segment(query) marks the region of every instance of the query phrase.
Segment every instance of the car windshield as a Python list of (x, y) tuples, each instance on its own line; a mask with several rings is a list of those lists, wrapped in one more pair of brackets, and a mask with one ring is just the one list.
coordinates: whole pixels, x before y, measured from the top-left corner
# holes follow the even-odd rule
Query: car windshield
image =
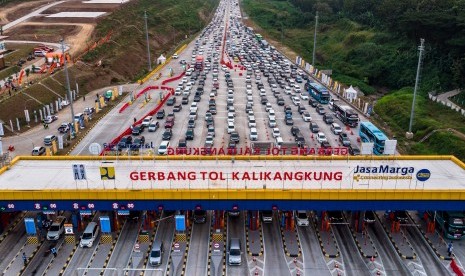
[(50, 231), (56, 231), (54, 232), (59, 231), (59, 226), (57, 225), (53, 225), (50, 227)]
[(84, 233), (82, 237), (82, 239), (90, 239), (92, 236), (92, 234), (90, 233)]
[(236, 256), (240, 255), (240, 250), (236, 249), (231, 249), (230, 251), (230, 255), (232, 255)]
[(306, 213), (302, 212), (299, 212), (298, 214), (298, 218), (301, 219), (306, 219), (307, 217)]
[(160, 251), (158, 250), (153, 250), (155, 251), (151, 251), (151, 253), (150, 257), (155, 258), (160, 257)]

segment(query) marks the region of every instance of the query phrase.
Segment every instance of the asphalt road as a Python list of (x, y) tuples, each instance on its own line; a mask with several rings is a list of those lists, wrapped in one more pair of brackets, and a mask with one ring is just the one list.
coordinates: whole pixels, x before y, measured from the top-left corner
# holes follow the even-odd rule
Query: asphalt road
[(275, 214), (271, 223), (262, 223), (263, 234), (263, 238), (265, 254), (265, 266), (264, 275), (290, 275), (289, 269), (284, 256), (284, 252), (282, 240), (282, 236), (279, 229), (278, 220)]

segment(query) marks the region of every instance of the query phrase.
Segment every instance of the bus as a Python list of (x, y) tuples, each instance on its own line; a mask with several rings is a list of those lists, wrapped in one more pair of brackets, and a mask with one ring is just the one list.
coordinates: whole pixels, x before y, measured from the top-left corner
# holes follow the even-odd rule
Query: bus
[(330, 94), (327, 88), (320, 84), (312, 82), (307, 82), (304, 87), (305, 87), (306, 92), (307, 90), (311, 96), (320, 103), (323, 104), (328, 104), (330, 99)]
[(342, 104), (337, 102), (333, 104), (333, 110), (335, 113), (337, 118), (339, 119), (346, 125), (353, 128), (357, 127), (359, 121), (359, 117), (357, 113), (350, 107), (346, 105), (340, 105)]
[(374, 143), (373, 152), (374, 154), (379, 155), (383, 154), (384, 152), (385, 141), (388, 139), (386, 135), (381, 131), (373, 124), (370, 122), (366, 121), (360, 123), (360, 127), (359, 134), (363, 142), (372, 142)]
[(430, 212), (430, 216), (434, 218), (437, 224), (440, 228), (446, 238), (450, 239), (454, 239), (458, 240), (463, 238), (465, 234), (465, 216), (463, 212), (457, 211), (437, 211), (434, 213)]

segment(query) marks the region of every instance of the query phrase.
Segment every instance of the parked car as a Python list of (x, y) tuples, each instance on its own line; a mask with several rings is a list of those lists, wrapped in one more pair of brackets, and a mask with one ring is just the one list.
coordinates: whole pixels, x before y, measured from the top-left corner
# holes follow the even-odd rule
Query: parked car
[(57, 120), (58, 120), (58, 116), (54, 115), (49, 115), (51, 116), (47, 116), (43, 121), (44, 123), (49, 124)]
[(41, 146), (36, 146), (38, 147), (34, 147), (32, 151), (32, 155), (35, 156), (37, 156), (44, 155), (46, 150), (45, 151), (45, 147)]
[(58, 131), (61, 133), (65, 133), (69, 131), (70, 130), (69, 123), (63, 123), (59, 126), (61, 127), (58, 127)]

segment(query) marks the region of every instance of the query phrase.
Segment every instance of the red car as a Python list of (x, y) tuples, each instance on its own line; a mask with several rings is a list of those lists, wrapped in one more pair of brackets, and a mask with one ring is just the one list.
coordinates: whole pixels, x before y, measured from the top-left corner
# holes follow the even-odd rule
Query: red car
[(165, 128), (172, 128), (174, 124), (174, 117), (173, 119), (169, 118), (168, 118), (165, 123)]

